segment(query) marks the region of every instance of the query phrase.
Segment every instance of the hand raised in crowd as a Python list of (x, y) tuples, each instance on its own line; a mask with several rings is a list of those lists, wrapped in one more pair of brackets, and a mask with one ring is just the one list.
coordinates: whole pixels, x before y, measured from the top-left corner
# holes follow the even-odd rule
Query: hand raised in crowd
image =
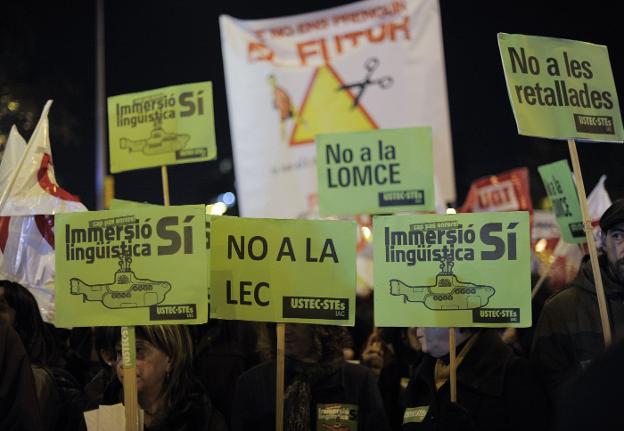
[(368, 339), (365, 347), (362, 353), (362, 364), (367, 366), (378, 378), (383, 368), (391, 359), (393, 355), (391, 350), (387, 343), (382, 339), (380, 330), (377, 327), (371, 334)]

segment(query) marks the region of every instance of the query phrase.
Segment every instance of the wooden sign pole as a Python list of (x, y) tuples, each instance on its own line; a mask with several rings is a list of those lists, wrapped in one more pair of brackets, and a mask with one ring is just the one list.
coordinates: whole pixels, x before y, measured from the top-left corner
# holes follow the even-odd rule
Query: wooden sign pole
[[(456, 360), (456, 345), (455, 328), (449, 328), (449, 372), (450, 394), (450, 398), (451, 402), (456, 403), (457, 401), (457, 384), (456, 367), (457, 369)], [(456, 210), (453, 208), (446, 208), (446, 214), (456, 214)]]
[[(531, 291), (531, 300), (533, 300), (540, 290), (548, 276), (550, 272), (553, 267), (553, 263), (550, 263), (546, 269), (540, 277)], [(516, 329), (512, 327), (507, 327), (503, 333), (502, 338), (507, 344), (510, 340), (515, 340), (516, 334)]]
[(549, 263), (548, 267), (546, 269), (540, 277), (537, 282), (533, 288), (531, 292), (531, 299), (533, 300), (540, 290), (545, 281), (548, 277), (552, 268), (553, 268), (553, 263)]
[(451, 402), (456, 403), (457, 401), (457, 385), (456, 362), (456, 345), (455, 328), (449, 328), (449, 369), (450, 373), (449, 377), (450, 385), (450, 396)]
[(276, 323), (277, 341), (276, 373), (276, 431), (283, 431), (284, 413), (284, 378), (285, 356), (285, 323)]
[[(531, 291), (531, 299), (532, 301), (541, 289), (545, 281), (549, 277), (550, 272), (554, 265), (553, 263), (549, 263), (549, 264), (540, 277)], [(509, 327), (505, 329), (502, 335), (502, 339), (507, 344), (516, 339), (516, 329), (513, 327)]]
[[(135, 327), (121, 327), (122, 352), (123, 362), (124, 402), (126, 421), (126, 426), (125, 431), (142, 431), (142, 426), (140, 430), (138, 399), (135, 356), (136, 348)], [(169, 191), (167, 169), (165, 165), (161, 167), (163, 187), (163, 193), (165, 206), (169, 206)]]
[(571, 157), (583, 219), (584, 228), (587, 240), (593, 274), (601, 321), (605, 346), (610, 346), (612, 338), (605, 295), (601, 275), (595, 241), (593, 234), (592, 220), (590, 215), (578, 156), (576, 147), (576, 143), (574, 139), (568, 139), (568, 146)]
[(163, 189), (163, 196), (164, 206), (168, 207), (170, 205), (169, 192), (169, 185), (168, 176), (167, 165), (162, 165), (161, 168), (162, 185)]
[(139, 431), (139, 415), (136, 372), (135, 354), (136, 350), (135, 328), (131, 326), (129, 327), (121, 327), (122, 360), (123, 362), (123, 387), (124, 393), (125, 423), (125, 431)]

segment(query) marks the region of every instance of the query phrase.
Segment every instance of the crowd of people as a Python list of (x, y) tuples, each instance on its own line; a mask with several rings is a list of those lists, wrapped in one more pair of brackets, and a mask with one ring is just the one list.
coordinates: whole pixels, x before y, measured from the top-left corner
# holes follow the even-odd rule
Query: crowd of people
[[(575, 281), (548, 298), (535, 316), (531, 342), (511, 343), (514, 337), (503, 336), (502, 329), (455, 328), (457, 401), (451, 402), (448, 328), (374, 328), (371, 296), (358, 298), (355, 328), (287, 323), (285, 330), (284, 429), (289, 431), (334, 430), (382, 431), (389, 430), (565, 430), (599, 426), (623, 428), (617, 405), (624, 378), (617, 363), (624, 355), (624, 345), (620, 340), (624, 332), (624, 200), (618, 200), (604, 214), (599, 222), (603, 237), (599, 261), (614, 342), (610, 349), (605, 349), (594, 279), (589, 258), (584, 259)], [(136, 327), (136, 384), (145, 430), (235, 430), (274, 430), (276, 417), (276, 341), (274, 324), (214, 320), (199, 326), (163, 325)], [(123, 401), (123, 376), (119, 327), (59, 329), (43, 321), (33, 295), (21, 285), (4, 280), (0, 282), (0, 431), (87, 430), (82, 412)]]

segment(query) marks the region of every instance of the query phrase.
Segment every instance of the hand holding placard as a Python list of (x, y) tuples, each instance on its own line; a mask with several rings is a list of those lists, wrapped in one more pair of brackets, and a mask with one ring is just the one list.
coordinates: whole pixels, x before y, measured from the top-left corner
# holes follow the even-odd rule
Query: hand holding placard
[(624, 138), (621, 115), (607, 50), (605, 46), (570, 40), (499, 33), (498, 40), (508, 91), (520, 134), (567, 140), (574, 171), (583, 218), (583, 223), (591, 259), (605, 344), (609, 346), (611, 339), (611, 329), (594, 240), (575, 139), (598, 141), (622, 142)]
[(277, 322), (276, 405), (276, 429), (281, 430), (283, 426), (284, 345), (284, 322), (292, 322), (337, 325), (354, 325), (354, 320), (356, 276), (355, 272), (356, 224), (350, 221), (326, 221), (251, 219), (230, 217), (217, 217), (211, 223), (210, 239), (211, 243), (211, 317), (226, 319)]

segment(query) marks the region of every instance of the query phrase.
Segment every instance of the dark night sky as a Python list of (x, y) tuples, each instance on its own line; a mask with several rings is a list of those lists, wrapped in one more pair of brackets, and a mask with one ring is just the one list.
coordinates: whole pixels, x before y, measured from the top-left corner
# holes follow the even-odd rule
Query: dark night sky
[[(529, 166), (534, 203), (545, 194), (537, 169), (538, 165), (567, 157), (567, 143), (518, 136), (506, 91), (496, 38), (498, 32), (531, 34), (583, 40), (607, 45), (620, 98), (623, 94), (623, 51), (617, 30), (622, 23), (616, 13), (597, 1), (578, 8), (569, 2), (505, 1), (474, 2), (442, 0), (441, 4), (458, 199), (462, 203), (470, 183), (476, 178), (520, 166)], [(234, 189), (234, 173), (223, 160), (231, 158), (224, 82), (219, 39), (218, 16), (224, 13), (241, 18), (264, 18), (311, 11), (345, 3), (336, 1), (262, 2), (230, 0), (226, 2), (174, 1), (110, 1), (106, 2), (106, 62), (107, 96), (189, 82), (213, 80), (216, 130), (219, 149), (219, 161), (169, 167), (172, 204), (211, 202), (220, 193)], [(95, 50), (94, 1), (44, 2), (25, 0), (4, 5), (3, 23), (0, 28), (0, 134), (7, 133), (12, 123), (16, 122), (26, 137), (30, 136), (28, 111), (38, 114), (47, 98), (55, 99), (50, 118), (53, 152), (59, 183), (69, 191), (79, 195), (89, 208), (95, 208), (94, 179), (94, 60)], [(587, 192), (591, 189), (603, 172), (609, 176), (606, 185), (612, 197), (624, 196), (624, 146), (604, 143), (578, 143)], [(116, 174), (116, 197), (158, 203), (162, 200), (159, 168)], [(6, 112), (7, 95), (20, 101), (20, 115)]]

